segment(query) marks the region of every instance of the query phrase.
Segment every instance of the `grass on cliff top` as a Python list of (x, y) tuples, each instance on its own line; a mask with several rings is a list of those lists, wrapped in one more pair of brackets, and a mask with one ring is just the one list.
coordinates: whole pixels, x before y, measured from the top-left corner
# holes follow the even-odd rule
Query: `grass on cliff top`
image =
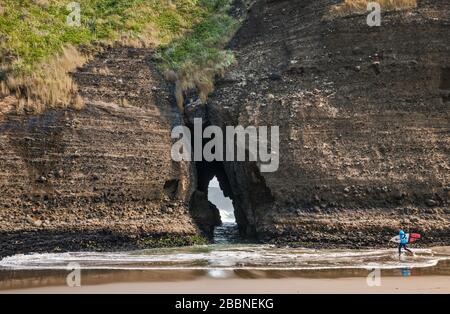
[[(80, 26), (72, 26), (66, 22), (68, 17), (76, 13), (76, 9), (66, 6), (71, 2), (66, 0), (0, 0), (0, 106), (2, 97), (12, 95), (17, 98), (16, 108), (20, 111), (24, 109), (34, 112), (40, 112), (49, 107), (82, 107), (81, 99), (77, 94), (77, 88), (70, 78), (69, 73), (86, 62), (90, 56), (86, 51), (95, 51), (94, 47), (99, 47), (99, 43), (108, 43), (119, 42), (125, 45), (137, 47), (148, 46), (166, 46), (168, 51), (164, 55), (164, 69), (170, 69), (179, 77), (185, 77), (181, 72), (193, 65), (198, 69), (209, 62), (221, 62), (221, 58), (228, 58), (229, 55), (221, 51), (219, 35), (224, 37), (232, 23), (231, 18), (226, 17), (225, 10), (230, 3), (226, 0), (76, 0), (80, 5)], [(190, 34), (184, 45), (181, 39), (184, 34)]]
[(398, 10), (409, 9), (417, 7), (417, 0), (376, 0), (378, 1), (370, 0), (346, 0), (342, 3), (337, 5), (332, 6), (329, 12), (329, 16), (330, 18), (342, 16), (346, 16), (351, 14), (360, 13), (366, 13), (367, 9), (368, 3), (373, 2), (379, 3), (382, 9), (390, 11), (393, 10)]
[(175, 82), (175, 92), (178, 106), (183, 112), (183, 92), (189, 89), (196, 89), (201, 100), (205, 102), (209, 93), (213, 91), (214, 87), (214, 79), (216, 75), (222, 75), (227, 67), (229, 67), (235, 60), (232, 53), (223, 49), (238, 26), (238, 21), (227, 15), (228, 1), (224, 0), (217, 3), (211, 15), (198, 24), (194, 26), (192, 31), (186, 36), (174, 41), (169, 45), (161, 49), (159, 54), (163, 61), (162, 68), (166, 75), (166, 78)]

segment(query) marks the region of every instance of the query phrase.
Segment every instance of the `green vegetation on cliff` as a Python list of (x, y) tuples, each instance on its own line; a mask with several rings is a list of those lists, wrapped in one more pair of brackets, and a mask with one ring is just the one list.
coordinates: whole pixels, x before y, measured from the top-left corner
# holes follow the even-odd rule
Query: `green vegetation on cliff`
[[(115, 42), (134, 47), (167, 47), (164, 57), (164, 69), (180, 73), (190, 67), (201, 68), (206, 63), (215, 62), (225, 64), (221, 59), (230, 59), (229, 55), (221, 51), (221, 45), (234, 26), (233, 20), (226, 15), (225, 11), (229, 5), (229, 0), (78, 0), (73, 3), (67, 0), (0, 0), (0, 98), (12, 95), (17, 99), (17, 110), (29, 109), (36, 112), (51, 107), (81, 106), (81, 102), (76, 92), (77, 88), (67, 74), (83, 64), (101, 45)], [(186, 33), (188, 39), (181, 39)], [(79, 11), (79, 24), (77, 17)]]
[(207, 96), (213, 89), (214, 76), (223, 74), (224, 70), (234, 62), (234, 55), (229, 51), (223, 50), (223, 48), (237, 28), (239, 22), (227, 14), (228, 4), (229, 0), (220, 0), (210, 6), (209, 11), (213, 13), (193, 27), (192, 32), (185, 36), (172, 42), (162, 50), (161, 56), (164, 62), (163, 67), (167, 78), (173, 80), (176, 84), (176, 93), (177, 103), (182, 111), (183, 91), (193, 88), (196, 88), (202, 101), (206, 101)]

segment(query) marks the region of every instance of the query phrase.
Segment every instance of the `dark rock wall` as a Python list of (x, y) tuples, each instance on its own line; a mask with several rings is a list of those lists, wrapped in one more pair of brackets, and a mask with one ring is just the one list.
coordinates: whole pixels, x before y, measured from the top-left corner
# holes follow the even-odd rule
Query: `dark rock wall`
[[(217, 89), (209, 101), (210, 122), (221, 125), (279, 125), (281, 135), (280, 168), (276, 173), (262, 173), (265, 184), (274, 198), (274, 203), (257, 204), (244, 193), (243, 198), (249, 202), (247, 214), (260, 238), (277, 238), (281, 240), (344, 243), (355, 241), (371, 243), (379, 237), (394, 232), (402, 222), (407, 228), (427, 233), (426, 242), (450, 241), (449, 197), (450, 189), (450, 110), (448, 80), (448, 70), (450, 63), (450, 3), (446, 1), (420, 1), (418, 10), (383, 13), (381, 27), (367, 27), (365, 15), (357, 15), (328, 21), (323, 17), (335, 1), (317, 0), (291, 1), (259, 1), (252, 8), (247, 19), (230, 44), (237, 57), (237, 63), (217, 84)], [(228, 176), (240, 178), (233, 186), (236, 191), (249, 191), (243, 182), (248, 176), (235, 165)]]
[(168, 235), (181, 236), (200, 234), (193, 217), (202, 231), (211, 234), (214, 226), (220, 223), (216, 208), (210, 207), (205, 194), (209, 180), (216, 175), (225, 194), (232, 198), (241, 234), (269, 241), (294, 242), (316, 245), (373, 245), (384, 242), (402, 224), (407, 229), (424, 233), (423, 243), (450, 244), (449, 186), (450, 182), (450, 95), (450, 3), (446, 1), (420, 1), (418, 10), (384, 13), (381, 28), (368, 28), (364, 14), (329, 21), (323, 18), (330, 6), (338, 1), (314, 0), (269, 1), (259, 0), (251, 9), (246, 20), (228, 46), (235, 51), (238, 62), (218, 83), (207, 107), (209, 123), (217, 125), (280, 125), (280, 169), (273, 173), (260, 173), (255, 163), (224, 162), (218, 169), (186, 163), (172, 163), (170, 156), (170, 131), (172, 126), (180, 123), (169, 88), (158, 74), (151, 60), (152, 50), (110, 47), (73, 75), (87, 106), (81, 111), (51, 110), (39, 116), (2, 114), (0, 118), (0, 255), (40, 250), (112, 249), (122, 243), (137, 243), (147, 237)]
[[(190, 217), (188, 205), (191, 189), (192, 168), (188, 163), (173, 163), (170, 156), (171, 139), (170, 135), (171, 127), (180, 121), (176, 108), (172, 106), (171, 90), (157, 72), (150, 59), (152, 50), (115, 47), (107, 49), (74, 75), (86, 105), (82, 111), (62, 110), (50, 110), (38, 116), (18, 115), (11, 114), (3, 117), (0, 123), (0, 248), (3, 252), (32, 251), (41, 246), (51, 250), (57, 247), (64, 250), (72, 240), (79, 244), (74, 249), (89, 247), (90, 242), (104, 241), (113, 247), (119, 245), (125, 236), (127, 241), (138, 241), (141, 237), (165, 235), (196, 235), (197, 230)], [(50, 235), (41, 239), (42, 234)]]

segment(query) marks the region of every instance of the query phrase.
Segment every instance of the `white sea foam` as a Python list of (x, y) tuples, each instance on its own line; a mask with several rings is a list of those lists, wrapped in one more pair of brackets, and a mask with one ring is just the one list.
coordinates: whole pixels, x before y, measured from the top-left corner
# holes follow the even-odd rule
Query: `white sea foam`
[(71, 262), (78, 262), (83, 269), (147, 270), (178, 269), (208, 270), (227, 269), (292, 270), (337, 269), (371, 269), (375, 268), (386, 269), (431, 267), (436, 265), (440, 260), (449, 259), (449, 256), (441, 254), (436, 255), (431, 249), (415, 249), (416, 257), (407, 257), (399, 260), (395, 249), (375, 250), (323, 250), (280, 248), (268, 245), (209, 245), (183, 248), (156, 249), (128, 252), (113, 252), (109, 253), (87, 252), (55, 253), (20, 255), (11, 256), (0, 260), (0, 269), (26, 270), (51, 269), (66, 269), (67, 264)]
[(235, 223), (235, 218), (234, 213), (226, 210), (220, 209), (219, 210), (222, 222), (225, 223)]

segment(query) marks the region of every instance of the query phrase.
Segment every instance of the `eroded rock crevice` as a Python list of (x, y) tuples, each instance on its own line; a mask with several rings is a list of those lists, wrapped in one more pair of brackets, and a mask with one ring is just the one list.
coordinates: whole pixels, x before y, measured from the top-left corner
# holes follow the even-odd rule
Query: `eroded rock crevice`
[[(254, 239), (258, 238), (258, 213), (268, 208), (273, 201), (272, 193), (268, 189), (256, 163), (252, 162), (224, 161), (210, 161), (203, 160), (194, 162), (195, 166), (195, 188), (190, 200), (189, 207), (193, 219), (203, 234), (211, 238), (213, 237), (214, 229), (222, 224), (220, 216), (219, 210), (215, 205), (208, 201), (208, 187), (211, 180), (216, 177), (223, 192), (225, 197), (229, 197), (232, 201), (234, 209), (234, 213), (238, 227), (240, 236), (245, 239)], [(193, 116), (202, 118), (204, 122), (203, 129), (211, 124), (208, 113), (207, 106), (200, 110), (188, 110), (185, 114), (186, 125), (191, 129), (193, 135)], [(203, 139), (202, 148), (210, 139)], [(194, 135), (191, 140), (194, 141)]]

